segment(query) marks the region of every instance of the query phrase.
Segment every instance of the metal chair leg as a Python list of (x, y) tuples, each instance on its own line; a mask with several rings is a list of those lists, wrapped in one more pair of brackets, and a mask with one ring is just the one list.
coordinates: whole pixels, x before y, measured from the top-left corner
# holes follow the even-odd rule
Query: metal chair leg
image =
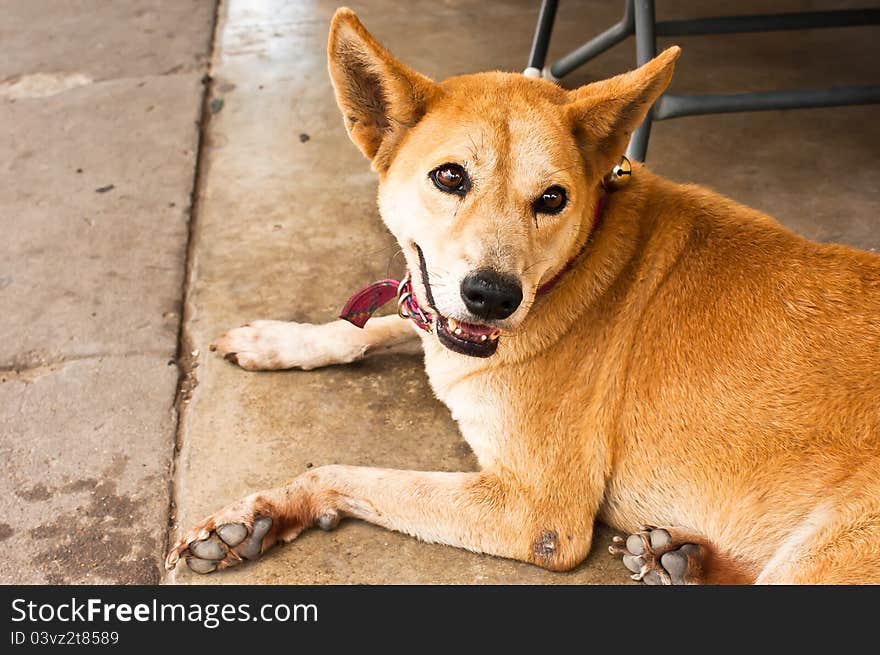
[(625, 0), (623, 17), (619, 22), (551, 65), (549, 71), (554, 78), (560, 79), (585, 63), (629, 37), (634, 32), (633, 0)]
[[(641, 66), (646, 63), (656, 55), (655, 18), (654, 0), (635, 0), (634, 12), (637, 65)], [(637, 129), (631, 138), (627, 151), (627, 157), (641, 162), (645, 161), (652, 121), (653, 108), (648, 114), (641, 126)]]
[(523, 72), (526, 77), (541, 78), (544, 67), (558, 4), (558, 0), (543, 0), (541, 7), (527, 67)]

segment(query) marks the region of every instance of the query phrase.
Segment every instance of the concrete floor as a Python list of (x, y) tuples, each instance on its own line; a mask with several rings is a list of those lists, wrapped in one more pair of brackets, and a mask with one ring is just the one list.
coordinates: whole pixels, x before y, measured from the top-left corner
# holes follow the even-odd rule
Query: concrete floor
[(213, 8), (202, 0), (134, 0), (124, 3), (32, 0), (3, 3), (0, 13), (0, 173), (0, 223), (3, 239), (0, 267), (0, 443), (0, 541), (6, 554), (0, 565), (1, 583), (148, 583), (160, 580), (159, 557), (166, 540), (176, 418), (174, 402), (178, 381), (176, 358), (189, 216), (204, 76), (210, 51)]
[[(433, 399), (417, 358), (398, 356), (313, 372), (247, 373), (211, 355), (206, 346), (221, 331), (259, 317), (321, 322), (332, 318), (353, 288), (401, 269), (394, 245), (376, 217), (374, 176), (345, 133), (326, 73), (326, 28), (336, 2), (222, 1), (205, 116), (200, 112), (214, 17), (211, 2), (119, 2), (96, 11), (90, 3), (19, 2), (0, 28), (6, 54), (0, 66), (0, 151), (9, 183), (0, 185), (0, 217), (10, 252), (0, 267), (0, 450), (8, 472), (0, 481), (0, 538), (8, 555), (0, 565), (0, 582), (156, 582), (170, 518), (172, 534), (237, 497), (289, 479), (312, 465), (340, 463), (446, 470), (472, 469), (475, 463), (443, 406)], [(880, 249), (880, 108), (875, 106), (687, 118), (654, 125), (647, 165), (673, 179), (703, 183), (770, 213), (810, 238)], [(168, 583), (560, 583), (625, 582), (625, 572), (605, 551), (610, 531), (598, 532), (592, 557), (572, 574), (551, 574), (530, 566), (428, 544), (351, 521), (332, 533), (310, 533), (253, 564), (203, 578), (182, 568), (162, 578)], [(877, 82), (878, 28), (677, 39), (684, 49), (672, 91), (685, 93)], [(520, 70), (525, 63), (538, 6), (533, 0), (492, 3), (470, 0), (400, 3), (376, 0), (351, 3), (374, 34), (410, 65), (435, 78), (489, 69)], [(619, 3), (569, 0), (562, 2), (550, 57), (560, 55), (619, 18)], [(635, 48), (630, 40), (564, 80), (568, 87), (631, 68)], [(661, 2), (661, 19), (698, 15), (698, 2)], [(765, 2), (731, 2), (712, 5), (718, 14), (766, 11)], [(205, 125), (195, 216), (190, 220), (190, 193), (196, 183), (198, 119)], [(813, 2), (774, 2), (773, 11), (815, 9)], [(192, 245), (185, 283), (187, 230), (192, 226)], [(184, 374), (177, 415), (178, 363)], [(415, 424), (428, 437), (413, 438)]]

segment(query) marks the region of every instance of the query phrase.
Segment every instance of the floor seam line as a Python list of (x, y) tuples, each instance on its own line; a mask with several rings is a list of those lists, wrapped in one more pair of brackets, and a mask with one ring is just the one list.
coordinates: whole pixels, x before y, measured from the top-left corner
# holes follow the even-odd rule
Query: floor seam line
[[(195, 252), (202, 194), (204, 183), (208, 135), (212, 114), (210, 105), (213, 93), (213, 73), (219, 38), (220, 22), (223, 0), (217, 0), (214, 9), (208, 46), (207, 71), (202, 79), (203, 85), (199, 114), (195, 164), (191, 192), (184, 265), (184, 274), (181, 291), (181, 315), (177, 340), (178, 348), (176, 359), (178, 363), (179, 377), (173, 401), (174, 413), (176, 418), (168, 482), (169, 498), (166, 533), (161, 556), (162, 563), (170, 546), (177, 519), (179, 460), (183, 442), (183, 436), (189, 411), (189, 402), (198, 383), (195, 372), (198, 353), (193, 350), (193, 342), (189, 329), (190, 320), (192, 316), (192, 296), (196, 263)], [(160, 582), (167, 584), (169, 573), (161, 567)]]

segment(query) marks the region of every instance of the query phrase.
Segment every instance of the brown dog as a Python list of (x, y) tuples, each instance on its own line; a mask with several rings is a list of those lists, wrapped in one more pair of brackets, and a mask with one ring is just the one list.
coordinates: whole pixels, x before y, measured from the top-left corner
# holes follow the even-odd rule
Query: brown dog
[(444, 473), (329, 466), (306, 472), (285, 486), (251, 495), (204, 520), (174, 546), (166, 562), (172, 568), (182, 555), (200, 573), (239, 564), (315, 525), (329, 530), (343, 517), (359, 518), (430, 541), (526, 561), (558, 572), (576, 566), (590, 551), (595, 518), (634, 535), (610, 548), (645, 582), (880, 583), (880, 258), (847, 247), (809, 243), (768, 217), (699, 187), (673, 184), (636, 165), (625, 187), (605, 177), (620, 159), (629, 137), (670, 80), (679, 49), (673, 47), (636, 71), (570, 91), (545, 81), (504, 73), (469, 75), (435, 83), (398, 62), (368, 34), (352, 11), (340, 8), (333, 19), (329, 43), (330, 73), (349, 134), (379, 174), (379, 210), (403, 249), (412, 278), (412, 296), (401, 298), (402, 315), (374, 319), (362, 330), (342, 321), (317, 326), (261, 320), (218, 338), (215, 348), (247, 369), (308, 368), (346, 362), (420, 341), (433, 390), (448, 406), (480, 462), (480, 472)]

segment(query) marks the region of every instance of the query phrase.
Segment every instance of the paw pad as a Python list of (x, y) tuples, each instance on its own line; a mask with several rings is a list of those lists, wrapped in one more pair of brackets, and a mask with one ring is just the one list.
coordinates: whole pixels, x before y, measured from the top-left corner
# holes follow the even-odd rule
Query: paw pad
[(248, 533), (247, 529), (243, 524), (237, 523), (227, 524), (222, 525), (217, 528), (217, 533), (220, 538), (227, 546), (234, 547), (239, 545), (246, 538)]
[(319, 516), (316, 520), (316, 525), (321, 529), (327, 531), (335, 529), (338, 525), (341, 518), (338, 513), (334, 511), (330, 511)]
[(255, 560), (263, 553), (264, 540), (273, 526), (273, 519), (269, 517), (261, 517), (256, 519), (250, 529), (243, 523), (223, 523), (212, 530), (208, 529), (214, 523), (209, 520), (206, 527), (199, 529), (183, 539), (170, 550), (165, 565), (170, 571), (181, 558), (185, 558), (189, 568), (196, 573), (204, 574), (236, 566), (244, 560)]
[(677, 536), (674, 529), (657, 528), (652, 526), (641, 526), (639, 532), (630, 535), (625, 539), (615, 536), (609, 550), (613, 555), (621, 555), (624, 566), (633, 573), (632, 578), (650, 585), (688, 584), (694, 581), (694, 571), (699, 570), (703, 554), (702, 546), (694, 543), (688, 543)]
[(190, 550), (196, 557), (207, 560), (218, 560), (223, 559), (227, 552), (219, 538), (216, 534), (211, 536), (206, 540), (195, 542), (190, 545)]

